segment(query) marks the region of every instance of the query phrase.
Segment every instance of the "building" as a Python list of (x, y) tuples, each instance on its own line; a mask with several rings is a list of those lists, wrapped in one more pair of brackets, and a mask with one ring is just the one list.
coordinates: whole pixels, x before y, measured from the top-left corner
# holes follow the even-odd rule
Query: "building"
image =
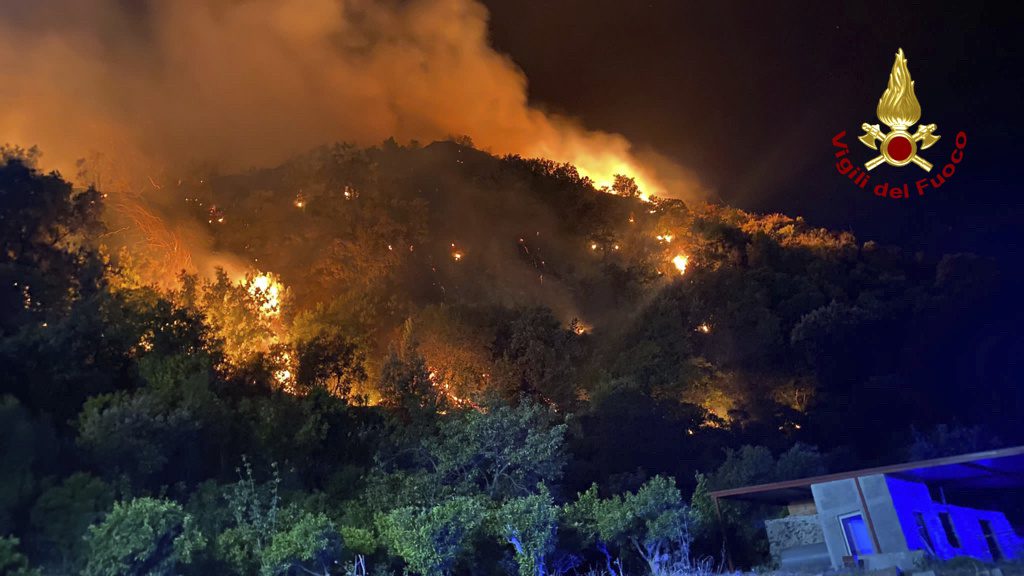
[(783, 571), (815, 571), (858, 564), (868, 569), (899, 568), (911, 571), (924, 555), (945, 560), (965, 555), (989, 562), (1024, 558), (1024, 544), (1003, 512), (957, 505), (956, 496), (997, 495), (1024, 486), (1024, 446), (1016, 447), (713, 492), (712, 497), (718, 510), (721, 500), (740, 500), (787, 507), (788, 515), (764, 522), (773, 555)]

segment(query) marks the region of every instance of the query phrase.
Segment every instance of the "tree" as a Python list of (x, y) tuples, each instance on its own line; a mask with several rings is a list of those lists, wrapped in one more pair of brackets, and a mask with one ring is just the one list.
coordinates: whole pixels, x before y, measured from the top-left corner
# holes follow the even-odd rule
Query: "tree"
[(431, 507), (403, 507), (377, 517), (377, 527), (382, 541), (393, 554), (402, 558), (412, 572), (425, 576), (446, 575), (451, 573), (459, 556), (465, 551), (468, 543), (483, 521), (484, 509), (481, 501), (470, 497), (456, 497)]
[(34, 540), (40, 548), (51, 552), (57, 558), (60, 570), (69, 571), (84, 558), (86, 550), (84, 538), (89, 526), (99, 521), (114, 503), (114, 490), (102, 480), (81, 472), (77, 472), (65, 479), (62, 483), (47, 490), (38, 498), (31, 511), (30, 522)]
[(530, 308), (518, 311), (514, 319), (498, 331), (494, 346), (495, 354), (500, 355), (501, 363), (509, 373), (513, 386), (512, 395), (527, 394), (562, 408), (572, 408), (577, 400), (576, 369), (584, 358), (584, 351), (577, 334), (562, 327), (560, 322), (548, 308)]
[(170, 470), (175, 474), (170, 477), (189, 478), (197, 475), (201, 457), (200, 448), (217, 446), (215, 442), (198, 442), (204, 430), (212, 428), (218, 420), (219, 404), (209, 387), (211, 372), (208, 356), (201, 354), (192, 355), (178, 354), (167, 356), (151, 354), (138, 361), (139, 371), (147, 385), (133, 392), (123, 391), (96, 396), (87, 400), (78, 419), (78, 444), (108, 476), (123, 474), (136, 483), (144, 483)]
[(307, 391), (313, 388), (323, 388), (333, 395), (343, 398), (348, 397), (354, 385), (362, 384), (368, 378), (364, 366), (365, 358), (353, 341), (338, 334), (321, 334), (311, 339), (300, 343), (297, 347), (298, 366), (296, 382), (300, 391)]
[(640, 198), (641, 192), (634, 178), (619, 174), (615, 174), (612, 186), (612, 191), (621, 196), (629, 198)]
[(767, 560), (768, 547), (763, 528), (746, 521), (753, 516), (770, 516), (779, 512), (775, 509), (748, 503), (724, 501), (720, 503), (721, 524), (709, 493), (714, 491), (824, 474), (826, 470), (822, 456), (815, 447), (796, 443), (776, 459), (766, 447), (745, 445), (736, 450), (726, 449), (726, 460), (711, 474), (697, 474), (698, 485), (691, 499), (692, 508), (696, 522), (694, 526), (699, 545), (707, 552), (714, 553), (721, 549), (721, 532), (726, 532), (733, 560), (746, 564), (755, 565)]
[(95, 253), (88, 250), (92, 240), (102, 229), (101, 219), (102, 199), (95, 189), (77, 192), (56, 173), (43, 175), (32, 166), (32, 159), (16, 154), (6, 147), (0, 155), (0, 232), (0, 335), (11, 334), (26, 322), (52, 319), (66, 311), (71, 302), (83, 293), (94, 290), (96, 277), (89, 274), (89, 266), (96, 263)]
[(256, 483), (250, 462), (243, 458), (243, 468), (239, 469), (239, 481), (229, 487), (224, 495), (234, 518), (234, 525), (222, 532), (217, 539), (218, 553), (222, 560), (242, 574), (259, 573), (264, 576), (274, 576), (299, 571), (303, 573), (328, 575), (335, 564), (341, 559), (341, 535), (331, 521), (323, 513), (312, 513), (295, 506), (281, 507), (278, 491), (280, 477), (274, 464), (272, 479), (263, 485)]
[(520, 576), (543, 576), (548, 573), (546, 558), (554, 548), (559, 509), (554, 504), (547, 488), (542, 483), (538, 488), (538, 493), (508, 500), (495, 511), (492, 519), (493, 531), (500, 540), (514, 548)]
[(689, 530), (689, 512), (674, 481), (666, 477), (656, 476), (643, 485), (636, 493), (627, 493), (622, 501), (622, 512), (626, 520), (624, 530), (636, 550), (647, 563), (653, 576), (668, 575), (671, 564), (689, 560), (690, 535)]
[(28, 504), (36, 489), (41, 465), (46, 455), (56, 452), (56, 442), (51, 428), (34, 419), (31, 415), (13, 396), (0, 396), (0, 487), (0, 533), (7, 533), (15, 528), (14, 516)]
[(622, 575), (621, 564), (618, 570), (608, 549), (610, 543), (622, 548), (628, 545), (646, 562), (653, 576), (667, 576), (676, 566), (688, 564), (691, 541), (689, 527), (690, 513), (672, 479), (656, 475), (635, 492), (603, 499), (598, 496), (596, 484), (578, 496), (577, 501), (567, 507), (567, 519), (584, 537), (586, 541), (594, 542), (606, 557), (606, 568), (612, 574)]
[(411, 322), (407, 321), (404, 328), (401, 339), (390, 351), (382, 369), (378, 388), (381, 395), (381, 405), (396, 412), (402, 421), (406, 423), (414, 422), (421, 423), (426, 419), (435, 414), (439, 406), (438, 395), (430, 379), (430, 374), (424, 359), (417, 350), (413, 335)]
[(217, 550), (222, 559), (239, 573), (250, 574), (262, 570), (263, 553), (269, 546), (278, 528), (278, 518), (280, 510), (280, 501), (278, 490), (280, 479), (276, 464), (272, 465), (272, 479), (264, 484), (257, 484), (249, 460), (243, 456), (243, 466), (237, 470), (240, 479), (227, 488), (224, 495), (230, 510), (234, 517), (234, 525), (217, 536)]
[(202, 534), (194, 527), (191, 516), (185, 513), (179, 504), (168, 500), (144, 497), (115, 503), (113, 509), (100, 524), (90, 527), (86, 540), (89, 550), (84, 574), (88, 576), (165, 575), (169, 576), (176, 573), (178, 564), (189, 564), (195, 555), (205, 544)]
[(449, 415), (440, 422), (438, 438), (430, 441), (427, 447), (435, 464), (435, 471), (445, 484), (460, 484), (472, 487), (472, 491), (480, 490), (494, 500), (530, 494), (538, 482), (556, 482), (561, 476), (565, 461), (563, 450), (566, 424), (554, 424), (550, 408), (525, 400), (517, 406), (498, 403), (483, 411), (468, 409)]
[(262, 576), (274, 576), (291, 573), (294, 568), (306, 574), (329, 576), (333, 566), (339, 562), (341, 554), (341, 537), (331, 521), (323, 514), (312, 514), (308, 512), (301, 512), (288, 524), (287, 528), (279, 530), (273, 535), (268, 546), (262, 551), (260, 564)]
[(202, 423), (190, 407), (168, 402), (155, 391), (145, 389), (133, 393), (121, 392), (94, 397), (87, 401), (78, 420), (78, 445), (108, 474), (113, 477), (123, 474), (136, 483), (143, 483), (156, 477), (163, 471), (174, 456), (196, 443)]
[(41, 572), (37, 569), (31, 568), (27, 559), (18, 549), (20, 542), (18, 538), (12, 537), (0, 537), (0, 573), (4, 576), (41, 576)]

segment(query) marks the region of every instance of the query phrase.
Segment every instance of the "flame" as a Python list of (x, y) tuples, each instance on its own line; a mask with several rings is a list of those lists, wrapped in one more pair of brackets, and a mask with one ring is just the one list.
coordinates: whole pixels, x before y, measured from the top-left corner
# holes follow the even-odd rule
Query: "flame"
[[(596, 153), (589, 149), (586, 153), (581, 152), (571, 155), (569, 161), (575, 165), (579, 174), (592, 180), (595, 188), (611, 190), (616, 174), (628, 175), (634, 179), (640, 191), (639, 198), (645, 202), (651, 202), (651, 194), (664, 194), (663, 187), (650, 178), (643, 175), (644, 170), (616, 156), (614, 152)], [(561, 155), (555, 154), (553, 156), (562, 157)]]
[[(436, 371), (428, 366), (428, 379), (431, 383), (431, 385), (438, 394), (446, 399), (450, 405), (458, 408), (465, 407), (479, 408), (471, 399), (459, 396), (453, 391), (451, 386), (447, 379), (441, 378)], [(447, 413), (442, 410), (441, 414)]]
[(269, 273), (263, 273), (252, 277), (247, 284), (248, 293), (259, 303), (261, 313), (266, 316), (271, 318), (279, 316), (281, 311), (281, 299), (283, 287), (278, 279), (273, 275)]
[(680, 254), (675, 256), (672, 260), (673, 265), (675, 266), (681, 275), (685, 274), (688, 263), (689, 257), (685, 255)]
[(656, 239), (662, 242), (669, 243), (671, 242), (674, 237), (673, 235), (667, 233), (665, 234), (656, 236)]
[(286, 351), (281, 354), (279, 368), (273, 372), (273, 378), (287, 393), (295, 393), (295, 383), (294, 360), (290, 352)]
[(889, 78), (887, 87), (879, 101), (877, 108), (878, 119), (893, 129), (905, 129), (919, 121), (921, 114), (921, 108), (914, 92), (914, 85), (909, 72), (902, 48), (896, 53), (895, 61)]

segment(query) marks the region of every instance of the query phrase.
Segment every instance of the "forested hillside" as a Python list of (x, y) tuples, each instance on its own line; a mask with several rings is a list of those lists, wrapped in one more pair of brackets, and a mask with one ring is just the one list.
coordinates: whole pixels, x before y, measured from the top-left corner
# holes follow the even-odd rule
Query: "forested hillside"
[[(668, 575), (669, 563), (721, 554), (720, 530), (706, 503), (707, 490), (1024, 441), (1016, 414), (1022, 404), (1020, 302), (996, 262), (969, 254), (909, 254), (783, 215), (758, 215), (704, 202), (649, 197), (624, 175), (600, 191), (570, 165), (481, 152), (465, 139), (428, 145), (327, 146), (275, 167), (232, 174), (153, 175), (142, 193), (108, 190), (86, 162), (77, 176), (42, 172), (33, 153), (5, 148), (0, 169), (0, 462), (0, 568), (50, 574), (399, 574), (552, 574), (570, 567)], [(755, 530), (728, 515), (738, 563), (751, 566), (767, 560)]]

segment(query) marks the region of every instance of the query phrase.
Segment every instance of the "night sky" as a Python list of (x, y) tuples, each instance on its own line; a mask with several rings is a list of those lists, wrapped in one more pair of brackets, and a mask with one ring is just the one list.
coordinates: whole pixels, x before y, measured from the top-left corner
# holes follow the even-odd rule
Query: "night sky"
[[(724, 201), (745, 209), (803, 215), (813, 224), (854, 231), (861, 240), (875, 240), (933, 254), (969, 250), (1005, 259), (1017, 257), (1024, 206), (1020, 194), (1022, 147), (1015, 134), (1021, 125), (1021, 37), (1024, 20), (1005, 3), (899, 6), (884, 2), (778, 4), (656, 1), (635, 3), (588, 0), (525, 3), (518, 0), (485, 0), (490, 9), (493, 43), (526, 71), (532, 104), (581, 118), (589, 127), (620, 132), (640, 145), (650, 146), (696, 171)], [(878, 123), (875, 111), (898, 47), (905, 49), (925, 123), (936, 123), (943, 139), (921, 155), (942, 168), (959, 129), (969, 134), (965, 160), (950, 183), (926, 197), (897, 200), (873, 197), (871, 191), (854, 188), (834, 171), (830, 138), (844, 128), (859, 165), (872, 154), (856, 140), (861, 122)], [(918, 168), (882, 166), (872, 172), (872, 181), (913, 181), (925, 175)]]

